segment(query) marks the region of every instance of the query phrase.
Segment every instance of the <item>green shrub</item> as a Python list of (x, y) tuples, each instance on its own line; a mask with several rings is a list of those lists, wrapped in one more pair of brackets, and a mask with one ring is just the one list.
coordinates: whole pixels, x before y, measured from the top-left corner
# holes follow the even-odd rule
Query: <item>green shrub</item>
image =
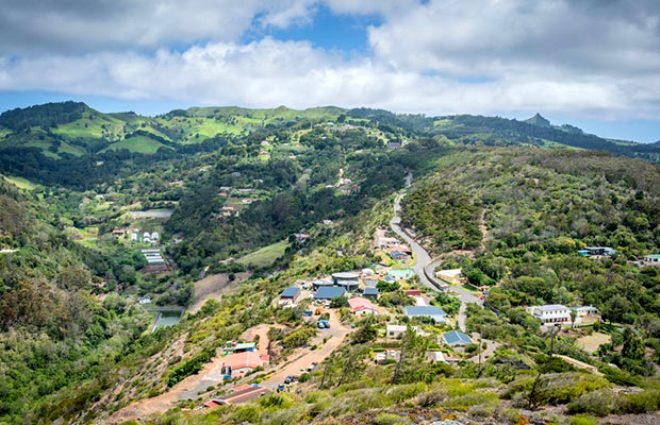
[(377, 425), (396, 425), (405, 423), (402, 417), (396, 414), (390, 413), (380, 413), (373, 419), (372, 424)]
[(598, 421), (597, 419), (590, 416), (577, 415), (579, 416), (572, 417), (569, 422), (569, 425), (598, 425)]

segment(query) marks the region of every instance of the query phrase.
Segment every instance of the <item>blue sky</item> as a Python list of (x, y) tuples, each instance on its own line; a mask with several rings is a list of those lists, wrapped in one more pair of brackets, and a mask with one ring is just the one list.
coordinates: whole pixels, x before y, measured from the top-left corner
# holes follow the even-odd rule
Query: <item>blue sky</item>
[(646, 142), (660, 140), (660, 7), (655, 0), (624, 1), (516, 0), (269, 0), (191, 0), (183, 3), (172, 0), (133, 1), (73, 0), (46, 3), (40, 0), (7, 0), (0, 13), (0, 110), (71, 99), (83, 101), (103, 112), (132, 110), (148, 116), (197, 105), (228, 105), (302, 108), (323, 105), (378, 107), (400, 112), (446, 115), (462, 113), (500, 116), (523, 119), (539, 112), (556, 124), (569, 123), (601, 136)]

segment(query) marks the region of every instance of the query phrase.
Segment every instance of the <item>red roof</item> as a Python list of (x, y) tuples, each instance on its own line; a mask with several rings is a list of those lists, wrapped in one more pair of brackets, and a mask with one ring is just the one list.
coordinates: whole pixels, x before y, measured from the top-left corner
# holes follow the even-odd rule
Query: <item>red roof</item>
[(220, 406), (221, 406), (221, 404), (213, 400), (209, 400), (203, 403), (204, 408), (205, 407), (210, 408), (216, 408)]
[(349, 304), (353, 313), (355, 313), (362, 310), (368, 309), (375, 310), (375, 308), (373, 304), (367, 299), (363, 298), (352, 298), (348, 300)]
[(421, 290), (415, 289), (413, 290), (406, 290), (405, 293), (406, 295), (413, 296), (421, 296), (422, 294)]
[(234, 353), (227, 356), (223, 359), (224, 366), (230, 366), (234, 370), (243, 369), (247, 368), (252, 369), (257, 367), (266, 365), (269, 361), (269, 355), (260, 355), (257, 351), (251, 352), (246, 352)]
[(249, 384), (244, 384), (242, 385), (236, 386), (231, 389), (232, 392), (240, 392), (249, 389), (253, 388), (253, 385)]

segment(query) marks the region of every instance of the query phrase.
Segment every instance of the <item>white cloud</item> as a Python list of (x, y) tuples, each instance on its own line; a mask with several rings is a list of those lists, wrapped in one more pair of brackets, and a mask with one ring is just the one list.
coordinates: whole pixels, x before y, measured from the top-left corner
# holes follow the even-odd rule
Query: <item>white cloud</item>
[[(347, 59), (340, 53), (314, 48), (311, 42), (287, 42), (266, 38), (245, 44), (239, 43), (239, 35), (253, 24), (281, 28), (307, 22), (321, 3), (317, 0), (240, 0), (177, 2), (170, 0), (155, 2), (119, 0), (111, 4), (97, 0), (92, 7), (77, 9), (77, 1), (67, 0), (57, 11), (38, 19), (52, 23), (38, 30), (34, 39), (52, 37), (54, 45), (75, 37), (88, 40), (69, 51), (60, 49), (45, 55), (28, 49), (26, 54), (0, 56), (0, 90), (40, 90), (138, 100), (172, 100), (194, 104), (303, 107), (324, 105), (380, 107), (402, 112), (508, 114), (524, 114), (538, 111), (591, 118), (656, 118), (660, 113), (660, 15), (652, 0), (639, 0), (633, 8), (624, 2), (549, 0), (430, 1), (427, 5), (414, 1), (327, 0), (326, 5), (337, 14), (380, 14), (383, 23), (368, 30), (373, 54)], [(0, 14), (0, 23), (12, 21), (28, 10), (17, 4)], [(141, 48), (124, 51), (110, 47), (129, 44), (133, 38)], [(157, 20), (144, 20), (147, 8)], [(173, 40), (185, 47), (166, 47)], [(59, 28), (51, 22), (70, 23)]]

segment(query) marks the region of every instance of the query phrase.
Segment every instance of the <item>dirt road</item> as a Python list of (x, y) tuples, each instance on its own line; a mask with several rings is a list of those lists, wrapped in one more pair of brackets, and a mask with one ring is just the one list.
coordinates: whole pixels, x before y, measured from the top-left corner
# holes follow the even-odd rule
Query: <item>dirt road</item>
[[(292, 375), (299, 375), (314, 363), (320, 363), (332, 354), (343, 342), (351, 330), (350, 327), (342, 325), (337, 316), (335, 310), (330, 310), (330, 329), (319, 329), (319, 333), (317, 337), (319, 348), (313, 351), (307, 349), (301, 350), (294, 360), (278, 368), (278, 370), (260, 384), (264, 387), (272, 390), (276, 390), (277, 386), (282, 383), (287, 376)], [(329, 338), (324, 344), (323, 339), (327, 337)]]

